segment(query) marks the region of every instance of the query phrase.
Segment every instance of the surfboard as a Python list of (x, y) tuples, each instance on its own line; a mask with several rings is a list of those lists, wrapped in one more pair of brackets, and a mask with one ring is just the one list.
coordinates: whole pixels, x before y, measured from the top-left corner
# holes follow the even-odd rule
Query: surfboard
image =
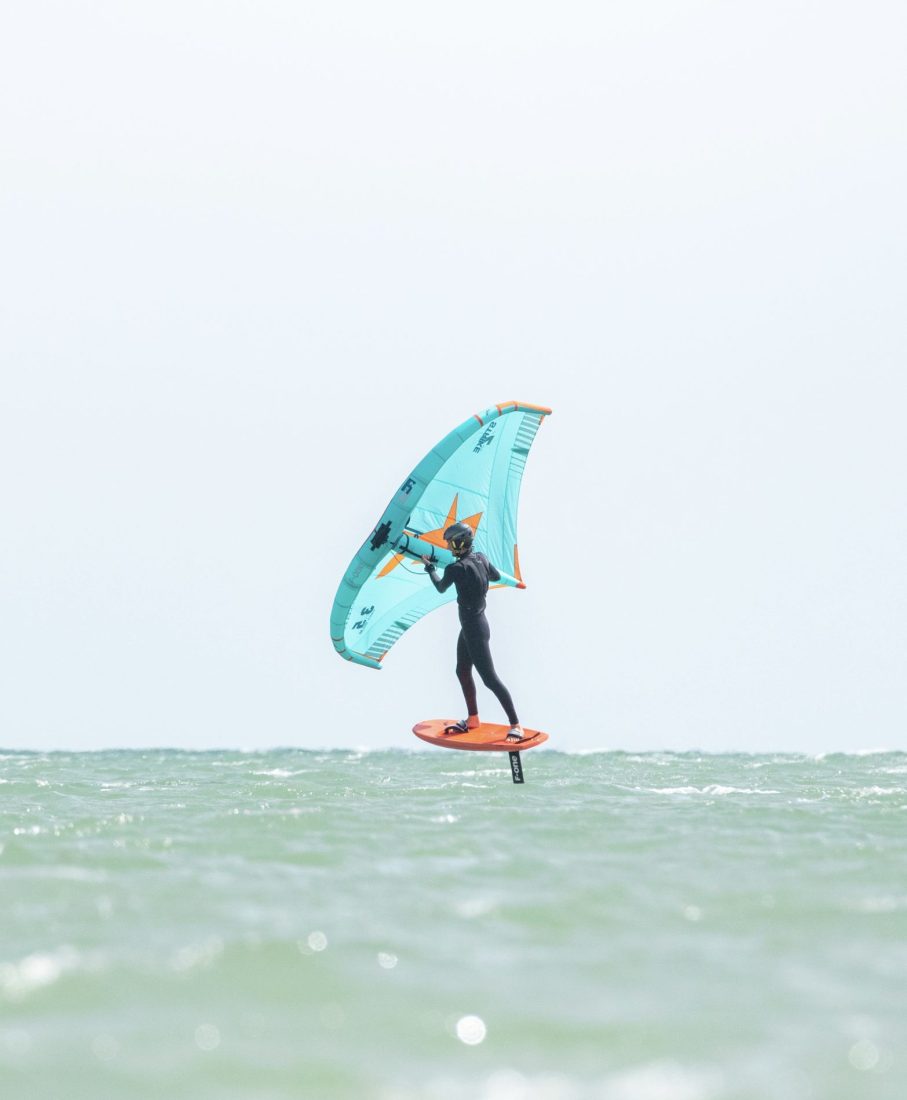
[(476, 751), (498, 751), (519, 752), (536, 747), (548, 740), (548, 735), (542, 732), (524, 728), (524, 740), (517, 742), (505, 740), (510, 726), (487, 723), (483, 723), (474, 729), (463, 733), (445, 734), (444, 728), (455, 724), (457, 720), (448, 718), (423, 721), (413, 727), (413, 733), (426, 742), (448, 748)]
[(512, 777), (515, 784), (525, 783), (520, 755), (521, 751), (538, 746), (548, 740), (548, 734), (523, 727), (524, 739), (518, 742), (506, 740), (509, 726), (484, 722), (474, 729), (455, 733), (445, 733), (445, 728), (456, 724), (456, 720), (447, 718), (423, 721), (413, 727), (413, 733), (426, 742), (443, 747), (471, 751), (508, 751)]

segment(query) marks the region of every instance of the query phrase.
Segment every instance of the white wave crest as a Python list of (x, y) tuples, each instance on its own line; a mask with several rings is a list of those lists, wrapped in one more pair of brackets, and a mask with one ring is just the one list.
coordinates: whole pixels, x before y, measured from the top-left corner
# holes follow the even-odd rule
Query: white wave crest
[(731, 794), (745, 794), (776, 795), (782, 793), (774, 789), (764, 789), (742, 788), (712, 784), (703, 787), (687, 786), (656, 788), (636, 787), (631, 789), (648, 793), (690, 795), (723, 796)]

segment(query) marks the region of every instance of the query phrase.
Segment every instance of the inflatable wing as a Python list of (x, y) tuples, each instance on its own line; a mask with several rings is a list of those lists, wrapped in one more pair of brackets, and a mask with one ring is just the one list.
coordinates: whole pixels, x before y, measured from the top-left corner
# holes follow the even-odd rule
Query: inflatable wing
[(551, 409), (518, 402), (505, 402), (472, 416), (438, 443), (401, 484), (373, 531), (354, 557), (339, 586), (331, 614), (331, 634), (334, 647), (344, 658), (375, 669), (398, 638), (425, 614), (457, 597), (454, 587), (439, 595), (424, 570), (421, 555), (433, 556), (440, 571), (454, 560), (443, 538), (444, 530), (459, 519), (475, 531), (474, 549), (484, 553), (503, 575), (498, 584), (523, 588), (517, 550), (517, 514), (520, 483), (528, 454), (538, 428)]

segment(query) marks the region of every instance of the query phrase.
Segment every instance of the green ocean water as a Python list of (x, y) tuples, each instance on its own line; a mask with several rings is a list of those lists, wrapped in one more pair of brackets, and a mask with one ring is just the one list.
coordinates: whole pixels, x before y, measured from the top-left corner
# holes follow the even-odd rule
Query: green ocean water
[(907, 755), (734, 755), (525, 752), (526, 785), (512, 784), (505, 756), (435, 750), (362, 752), (283, 750), (264, 752), (115, 751), (91, 753), (0, 753), (0, 1098), (280, 1100), (293, 1097), (490, 1100), (903, 1100), (907, 1089)]

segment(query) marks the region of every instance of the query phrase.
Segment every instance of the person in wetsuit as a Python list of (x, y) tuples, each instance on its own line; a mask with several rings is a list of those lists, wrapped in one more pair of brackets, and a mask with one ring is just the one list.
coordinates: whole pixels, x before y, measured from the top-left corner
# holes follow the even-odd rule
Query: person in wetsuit
[(483, 682), (496, 696), (506, 713), (511, 727), (506, 739), (516, 742), (523, 740), (524, 735), (509, 692), (495, 671), (489, 645), (490, 628), (485, 615), (486, 597), (490, 581), (500, 580), (501, 574), (485, 555), (472, 550), (473, 532), (467, 524), (458, 522), (445, 530), (444, 537), (456, 560), (445, 568), (443, 576), (439, 578), (433, 561), (424, 555), (425, 569), (438, 592), (442, 593), (456, 585), (459, 618), (461, 627), (457, 645), (457, 673), (467, 706), (468, 718), (444, 732), (462, 732), (480, 726), (475, 685), (472, 673), (473, 667), (477, 670)]

